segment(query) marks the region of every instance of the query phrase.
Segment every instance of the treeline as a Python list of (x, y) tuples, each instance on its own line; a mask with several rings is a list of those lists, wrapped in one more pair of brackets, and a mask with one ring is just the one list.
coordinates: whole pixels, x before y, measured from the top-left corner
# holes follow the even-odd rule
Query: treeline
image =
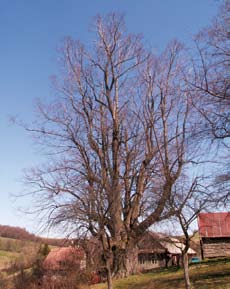
[(22, 240), (31, 241), (35, 242), (40, 241), (40, 237), (36, 236), (35, 234), (29, 233), (26, 229), (18, 227), (11, 226), (5, 225), (0, 225), (0, 236), (2, 237), (16, 239)]
[(15, 239), (25, 241), (30, 241), (40, 243), (45, 243), (49, 245), (58, 246), (63, 246), (68, 245), (66, 241), (67, 240), (62, 239), (48, 238), (44, 238), (37, 236), (34, 234), (29, 232), (25, 229), (24, 228), (6, 225), (0, 225), (0, 237)]

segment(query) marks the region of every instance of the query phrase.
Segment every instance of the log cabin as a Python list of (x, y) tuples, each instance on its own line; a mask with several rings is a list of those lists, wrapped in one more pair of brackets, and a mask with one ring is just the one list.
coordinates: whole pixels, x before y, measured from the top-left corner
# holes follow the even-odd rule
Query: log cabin
[(226, 257), (230, 257), (230, 212), (220, 212), (216, 213), (200, 213), (198, 216), (198, 223), (200, 239), (201, 247), (201, 253), (202, 259), (207, 258)]

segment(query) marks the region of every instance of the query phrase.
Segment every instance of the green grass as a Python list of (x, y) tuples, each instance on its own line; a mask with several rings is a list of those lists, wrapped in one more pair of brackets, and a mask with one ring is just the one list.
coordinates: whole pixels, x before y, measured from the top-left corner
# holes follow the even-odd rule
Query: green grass
[[(169, 268), (171, 269), (162, 269), (153, 271), (149, 273), (131, 276), (125, 279), (119, 280), (114, 280), (114, 289), (180, 289), (184, 288), (183, 271), (180, 269)], [(230, 289), (230, 260), (219, 260), (215, 262), (209, 262), (202, 264), (197, 264), (190, 267), (190, 272), (191, 282), (194, 289)], [(100, 284), (92, 286), (92, 289), (107, 289), (106, 284)]]
[(20, 254), (16, 252), (12, 252), (4, 251), (0, 250), (0, 258), (14, 259), (18, 257), (19, 255)]

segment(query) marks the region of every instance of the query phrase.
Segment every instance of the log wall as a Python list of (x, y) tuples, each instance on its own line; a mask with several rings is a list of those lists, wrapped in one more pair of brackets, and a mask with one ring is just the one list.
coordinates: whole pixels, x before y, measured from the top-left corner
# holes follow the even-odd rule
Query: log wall
[(203, 238), (202, 241), (203, 254), (204, 258), (226, 257), (230, 257), (230, 238)]

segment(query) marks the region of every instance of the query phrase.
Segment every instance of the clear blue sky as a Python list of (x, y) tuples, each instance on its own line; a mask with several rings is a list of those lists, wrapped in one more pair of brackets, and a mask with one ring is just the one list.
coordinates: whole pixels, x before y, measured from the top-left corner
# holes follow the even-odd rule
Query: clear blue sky
[(50, 82), (50, 76), (57, 73), (58, 69), (57, 60), (58, 56), (57, 48), (64, 37), (69, 35), (84, 42), (90, 42), (92, 37), (89, 31), (89, 26), (94, 15), (115, 11), (124, 12), (126, 16), (126, 23), (129, 31), (143, 34), (147, 44), (160, 52), (171, 39), (176, 38), (187, 43), (191, 36), (210, 23), (221, 1), (213, 0), (77, 0), (0, 0), (0, 128), (1, 132), (0, 153), (0, 224), (5, 224), (24, 227), (30, 231), (36, 232), (36, 224), (18, 212), (16, 207), (29, 205), (28, 200), (20, 200), (16, 202), (9, 196), (24, 190), (21, 181), (24, 168), (27, 168), (40, 161), (41, 157), (36, 151), (31, 140), (24, 130), (18, 126), (10, 124), (9, 117), (16, 116), (28, 122), (32, 121), (34, 113), (34, 103), (37, 98), (48, 99), (52, 93)]

